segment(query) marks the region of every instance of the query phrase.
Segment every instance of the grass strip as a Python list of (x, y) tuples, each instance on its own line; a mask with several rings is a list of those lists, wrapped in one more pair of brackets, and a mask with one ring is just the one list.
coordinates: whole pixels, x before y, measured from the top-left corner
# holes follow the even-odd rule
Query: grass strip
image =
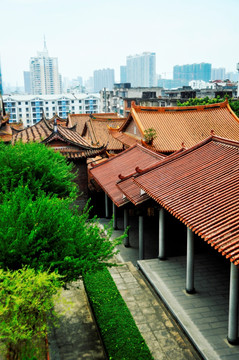
[(147, 345), (138, 329), (132, 316), (127, 306), (121, 296), (108, 270), (106, 269), (93, 274), (87, 274), (84, 278), (85, 287), (99, 327), (104, 344), (110, 360), (154, 360)]

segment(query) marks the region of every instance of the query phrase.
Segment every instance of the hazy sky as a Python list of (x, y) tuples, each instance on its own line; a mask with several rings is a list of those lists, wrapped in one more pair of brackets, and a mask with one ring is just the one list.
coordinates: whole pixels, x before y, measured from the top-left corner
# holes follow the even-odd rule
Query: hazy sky
[(23, 85), (23, 70), (29, 70), (30, 57), (36, 56), (38, 51), (42, 51), (44, 35), (45, 34), (49, 56), (58, 57), (59, 71), (63, 77), (74, 78), (81, 75), (84, 80), (93, 75), (93, 69), (114, 68), (116, 73), (116, 80), (119, 80), (119, 66), (126, 64), (126, 56), (140, 53), (145, 51), (156, 52), (156, 72), (166, 77), (172, 76), (173, 66), (177, 64), (181, 65), (189, 63), (210, 62), (213, 67), (225, 67), (227, 71), (236, 71), (236, 65), (239, 60), (239, 0), (110, 0), (6, 0), (1, 2), (1, 24), (0, 51), (3, 82), (15, 85)]

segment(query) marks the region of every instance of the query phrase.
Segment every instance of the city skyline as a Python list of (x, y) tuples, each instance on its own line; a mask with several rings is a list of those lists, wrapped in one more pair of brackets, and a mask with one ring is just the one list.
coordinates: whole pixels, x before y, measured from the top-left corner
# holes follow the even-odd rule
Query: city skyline
[(173, 0), (168, 5), (160, 0), (150, 0), (146, 2), (139, 0), (125, 1), (93, 0), (89, 3), (81, 1), (71, 0), (67, 2), (52, 0), (10, 0), (2, 4), (2, 12), (9, 15), (2, 18), (2, 28), (7, 30), (0, 43), (0, 47), (2, 70), (2, 79), (5, 84), (23, 86), (23, 71), (29, 70), (29, 59), (38, 51), (43, 49), (45, 34), (49, 56), (58, 58), (59, 70), (63, 78), (67, 77), (71, 79), (81, 76), (86, 80), (93, 75), (94, 70), (109, 68), (115, 69), (115, 78), (118, 82), (120, 78), (120, 66), (126, 65), (126, 57), (144, 52), (155, 52), (157, 57), (156, 72), (166, 78), (172, 78), (173, 66), (178, 65), (206, 62), (211, 63), (213, 68), (225, 67), (227, 72), (236, 71), (236, 65), (239, 60), (239, 51), (237, 47), (237, 36), (239, 32), (239, 25), (237, 19), (239, 4), (238, 0), (228, 0), (227, 4), (221, 0), (208, 2), (204, 0), (196, 3), (186, 0), (180, 2)]

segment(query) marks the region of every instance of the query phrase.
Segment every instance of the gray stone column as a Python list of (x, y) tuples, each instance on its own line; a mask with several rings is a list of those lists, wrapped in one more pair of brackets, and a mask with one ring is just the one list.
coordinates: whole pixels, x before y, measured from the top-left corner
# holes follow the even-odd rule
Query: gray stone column
[(141, 214), (139, 217), (139, 260), (143, 260), (144, 258), (144, 244), (143, 223), (143, 217)]
[(108, 218), (109, 218), (109, 207), (108, 203), (109, 201), (108, 196), (105, 192), (105, 217)]
[[(129, 224), (129, 210), (125, 208), (124, 211), (124, 229), (125, 231), (128, 226)], [(124, 239), (124, 246), (126, 247), (130, 247), (129, 238), (129, 230), (128, 233), (126, 237)]]
[(161, 207), (159, 210), (159, 253), (158, 257), (160, 260), (164, 260), (165, 258), (165, 240), (164, 223), (164, 218), (165, 212), (164, 208)]
[(232, 344), (238, 344), (238, 292), (239, 288), (238, 283), (238, 270), (237, 266), (232, 263), (231, 262), (230, 281), (229, 302), (229, 308), (228, 329), (228, 342)]
[(194, 284), (194, 235), (191, 229), (187, 228), (187, 258), (186, 277), (186, 292), (190, 294), (191, 294), (195, 293)]
[(116, 209), (117, 209), (115, 204), (116, 203), (112, 202), (113, 216), (113, 226), (114, 230), (115, 230), (119, 229), (117, 227), (117, 213)]

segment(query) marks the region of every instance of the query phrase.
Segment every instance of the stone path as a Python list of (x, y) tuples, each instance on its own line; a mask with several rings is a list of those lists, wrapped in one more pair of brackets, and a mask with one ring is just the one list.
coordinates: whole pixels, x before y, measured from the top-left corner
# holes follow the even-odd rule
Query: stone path
[(68, 290), (62, 290), (60, 302), (56, 306), (56, 311), (64, 315), (60, 319), (59, 327), (54, 329), (49, 337), (50, 353), (50, 360), (105, 360), (106, 358), (103, 352), (103, 349), (90, 311), (83, 284), (80, 280), (72, 284)]
[(151, 352), (155, 360), (184, 360), (201, 359), (201, 358), (161, 301), (153, 292), (146, 283), (139, 271), (129, 262), (122, 266), (110, 269), (111, 274), (137, 325)]

